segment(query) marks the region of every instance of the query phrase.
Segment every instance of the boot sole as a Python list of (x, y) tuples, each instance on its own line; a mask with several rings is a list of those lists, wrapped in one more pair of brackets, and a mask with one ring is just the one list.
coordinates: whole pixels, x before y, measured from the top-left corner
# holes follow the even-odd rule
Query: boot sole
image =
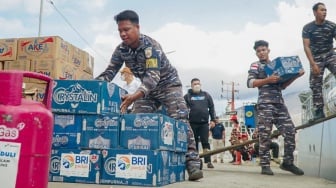
[(203, 178), (203, 172), (202, 171), (198, 171), (196, 172), (191, 175), (190, 175), (188, 180), (191, 181), (196, 181), (202, 178)]
[(291, 172), (292, 173), (296, 175), (304, 175), (304, 173), (296, 173), (290, 170), (285, 168), (281, 165), (280, 168), (281, 169), (285, 171)]

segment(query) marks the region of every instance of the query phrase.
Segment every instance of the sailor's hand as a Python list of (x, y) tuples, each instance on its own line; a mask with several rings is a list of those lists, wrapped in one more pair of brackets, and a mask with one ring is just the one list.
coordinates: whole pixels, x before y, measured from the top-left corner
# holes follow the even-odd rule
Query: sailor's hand
[(140, 91), (136, 91), (135, 93), (131, 94), (127, 94), (121, 97), (122, 101), (120, 108), (121, 112), (123, 113), (127, 112), (127, 110), (128, 106), (129, 106), (135, 101), (138, 99), (142, 98), (144, 95), (145, 94)]
[(126, 113), (127, 111), (128, 106), (129, 106), (134, 102), (133, 99), (132, 95), (128, 94), (126, 95), (125, 95), (121, 97), (122, 101), (120, 108), (121, 113)]
[(272, 75), (267, 78), (267, 79), (269, 83), (276, 83), (280, 80), (280, 76), (279, 76), (275, 74)]
[(320, 68), (319, 67), (315, 62), (312, 67), (311, 65), (311, 70), (313, 75), (316, 76), (318, 76), (320, 73)]

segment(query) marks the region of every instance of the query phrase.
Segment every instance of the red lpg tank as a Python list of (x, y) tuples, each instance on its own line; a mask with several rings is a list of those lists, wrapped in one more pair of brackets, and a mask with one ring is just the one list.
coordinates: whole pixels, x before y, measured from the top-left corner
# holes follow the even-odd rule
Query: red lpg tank
[[(0, 94), (0, 187), (7, 188), (47, 188), (48, 184), (48, 173), (51, 148), (53, 125), (53, 121), (51, 109), (52, 79), (47, 76), (38, 73), (19, 71), (0, 71), (0, 85), (1, 89)], [(23, 77), (34, 78), (46, 81), (47, 85), (43, 102), (39, 102), (22, 98), (22, 91)]]

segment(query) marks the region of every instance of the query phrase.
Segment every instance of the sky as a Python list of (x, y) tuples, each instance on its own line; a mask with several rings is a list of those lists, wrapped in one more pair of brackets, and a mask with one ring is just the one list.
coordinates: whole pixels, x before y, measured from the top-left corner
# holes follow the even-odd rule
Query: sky
[[(36, 37), (40, 32), (40, 36), (58, 36), (91, 54), (95, 59), (94, 76), (96, 76), (106, 68), (112, 53), (116, 46), (121, 42), (113, 16), (126, 9), (135, 10), (140, 16), (140, 32), (157, 40), (162, 46), (170, 61), (178, 69), (185, 93), (190, 84), (190, 80), (195, 77), (200, 78), (202, 85), (202, 89), (210, 93), (215, 101), (217, 111), (221, 112), (231, 98), (232, 83), (234, 83), (236, 105), (257, 101), (257, 89), (246, 88), (247, 72), (251, 63), (257, 60), (253, 47), (254, 41), (261, 39), (266, 40), (270, 43), (271, 59), (282, 56), (299, 56), (303, 64), (306, 74), (298, 79), (284, 91), (284, 94), (309, 90), (308, 80), (309, 72), (309, 64), (303, 50), (301, 34), (303, 25), (314, 20), (312, 5), (318, 1), (306, 0), (237, 0), (233, 1), (223, 0), (171, 0), (167, 1), (161, 0), (79, 0), (0, 0), (0, 23), (1, 27), (0, 38)], [(327, 19), (336, 22), (336, 0), (324, 0), (327, 10)], [(43, 5), (42, 14), (40, 14), (40, 7), (41, 1)]]

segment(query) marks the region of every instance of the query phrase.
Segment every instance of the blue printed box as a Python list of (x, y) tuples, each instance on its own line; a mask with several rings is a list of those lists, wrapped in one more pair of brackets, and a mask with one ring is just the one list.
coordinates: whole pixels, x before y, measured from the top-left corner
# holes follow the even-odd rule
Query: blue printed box
[(49, 182), (59, 182), (80, 183), (84, 183), (99, 184), (100, 177), (102, 165), (102, 156), (100, 150), (90, 150), (68, 149), (61, 149), (57, 150), (52, 150), (50, 162), (49, 173)]
[(302, 68), (303, 70), (302, 64), (298, 56), (290, 56), (288, 57), (278, 57), (269, 63), (265, 68), (266, 74), (269, 76), (273, 74), (279, 75), (281, 79), (280, 82), (281, 83), (285, 82), (297, 76), (298, 76), (299, 73)]
[(170, 183), (180, 182), (185, 181), (185, 170), (186, 170), (185, 166), (185, 162), (186, 156), (185, 158), (185, 153), (179, 152), (172, 152), (171, 154), (171, 158), (168, 160), (170, 161), (169, 166), (171, 170), (170, 175)]
[(82, 130), (81, 117), (80, 115), (68, 114), (70, 115), (60, 114), (54, 114), (54, 125), (53, 134), (52, 147), (53, 149), (66, 148), (79, 148), (80, 143), (80, 139)]
[(117, 149), (112, 149), (108, 150), (102, 150), (103, 162), (103, 168), (100, 183), (105, 184), (143, 186), (149, 186), (153, 187), (166, 185), (170, 183), (170, 178), (175, 176), (174, 172), (171, 168), (171, 164), (172, 151), (153, 150), (139, 150)]
[(175, 119), (169, 117), (161, 114), (153, 113), (140, 113), (136, 114), (126, 114), (121, 116), (120, 145), (122, 148), (129, 149), (143, 149), (154, 150), (158, 149), (165, 150), (174, 150), (175, 148), (174, 144), (175, 144), (174, 138), (175, 130)]
[(120, 117), (119, 115), (107, 114), (102, 115), (82, 115), (82, 128), (81, 145), (80, 143), (81, 148), (98, 149), (104, 149), (117, 148), (119, 144), (119, 130), (120, 120), (119, 122)]
[(185, 152), (187, 151), (188, 143), (187, 137), (188, 135), (188, 125), (185, 123), (181, 121), (176, 121), (176, 132), (174, 142), (175, 140), (175, 151), (180, 152)]
[(52, 111), (57, 113), (86, 114), (93, 114), (116, 113), (120, 113), (121, 96), (127, 92), (115, 84), (103, 81), (93, 80), (55, 80), (54, 85), (52, 99)]

